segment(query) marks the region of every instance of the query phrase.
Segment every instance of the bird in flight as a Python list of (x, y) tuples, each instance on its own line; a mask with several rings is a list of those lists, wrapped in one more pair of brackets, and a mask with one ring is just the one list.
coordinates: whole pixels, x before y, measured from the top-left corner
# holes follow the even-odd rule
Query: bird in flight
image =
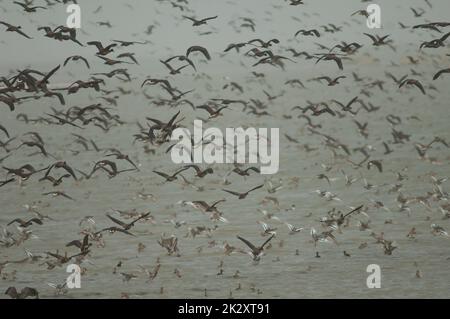
[(243, 242), (252, 250), (247, 253), (252, 257), (254, 261), (259, 261), (262, 256), (264, 252), (264, 247), (276, 236), (274, 235), (273, 235), (265, 241), (262, 245), (257, 247), (247, 240), (245, 238), (238, 236), (236, 237), (239, 239)]
[(426, 94), (425, 90), (423, 86), (419, 81), (415, 79), (410, 79), (408, 78), (404, 80), (399, 84), (399, 88), (401, 88), (406, 85), (407, 86), (414, 86), (418, 88), (425, 96)]
[(22, 31), (22, 27), (20, 26), (14, 26), (8, 23), (1, 21), (0, 20), (0, 24), (1, 24), (7, 27), (6, 32), (16, 32), (25, 37), (29, 39), (33, 39), (31, 37), (26, 34)]

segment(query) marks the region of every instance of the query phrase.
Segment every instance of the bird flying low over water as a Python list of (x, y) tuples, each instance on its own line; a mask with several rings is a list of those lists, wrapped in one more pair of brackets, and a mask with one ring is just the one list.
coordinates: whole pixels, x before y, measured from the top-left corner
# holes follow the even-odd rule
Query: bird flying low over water
[[(0, 0), (0, 205), (0, 278), (5, 298), (199, 298), (296, 298), (300, 296), (329, 297), (343, 281), (335, 275), (348, 274), (342, 294), (346, 298), (373, 296), (369, 290), (361, 289), (368, 263), (390, 268), (383, 280), (383, 297), (450, 297), (448, 263), (450, 204), (449, 178), (450, 152), (449, 118), (450, 45), (450, 0), (408, 0), (409, 6), (400, 6), (397, 1), (383, 1), (381, 7), (367, 1), (266, 0), (205, 2), (184, 0), (156, 1), (110, 1), (42, 0)], [(72, 289), (80, 278), (82, 289)], [(387, 285), (386, 278), (397, 285)]]

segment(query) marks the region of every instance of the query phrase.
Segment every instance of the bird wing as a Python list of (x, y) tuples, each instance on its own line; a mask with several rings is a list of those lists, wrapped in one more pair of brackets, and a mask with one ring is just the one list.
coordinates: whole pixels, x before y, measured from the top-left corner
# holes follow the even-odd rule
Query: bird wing
[(343, 70), (343, 66), (342, 61), (340, 58), (336, 57), (333, 58), (333, 59), (337, 64), (340, 70)]

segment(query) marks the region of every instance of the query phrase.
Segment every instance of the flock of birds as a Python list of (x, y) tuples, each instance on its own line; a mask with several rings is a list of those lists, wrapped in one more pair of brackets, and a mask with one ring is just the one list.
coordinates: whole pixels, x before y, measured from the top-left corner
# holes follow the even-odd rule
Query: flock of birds
[[(369, 31), (364, 27), (368, 12), (363, 9), (348, 13), (349, 20), (338, 26), (329, 22), (319, 28), (291, 30), (294, 41), (315, 42), (326, 37), (328, 45), (316, 43), (318, 52), (297, 51), (301, 45), (289, 45), (278, 38), (262, 39), (251, 36), (259, 32), (255, 17), (242, 17), (232, 23), (242, 35), (249, 35), (248, 40), (234, 43), (224, 43), (223, 52), (212, 52), (205, 46), (193, 45), (175, 55), (158, 58), (167, 72), (142, 78), (129, 71), (139, 64), (139, 58), (131, 48), (138, 46), (153, 46), (151, 35), (159, 26), (153, 24), (136, 36), (147, 40), (86, 40), (78, 30), (63, 26), (37, 26), (36, 30), (26, 29), (8, 19), (8, 12), (22, 10), (28, 18), (39, 19), (39, 13), (77, 1), (27, 0), (10, 4), (0, 1), (3, 31), (13, 33), (7, 44), (13, 47), (17, 41), (59, 41), (61, 46), (82, 46), (84, 55), (61, 56), (61, 61), (50, 70), (22, 69), (0, 76), (0, 160), (3, 177), (0, 183), (2, 203), (8, 201), (8, 192), (24, 192), (45, 186), (40, 199), (28, 205), (11, 221), (0, 215), (3, 224), (0, 240), (0, 273), (2, 280), (13, 282), (19, 274), (16, 269), (19, 265), (28, 264), (50, 272), (72, 264), (80, 265), (82, 277), (90, 275), (91, 265), (103, 262), (95, 256), (107, 246), (109, 235), (122, 236), (121, 243), (138, 244), (138, 254), (149, 248), (161, 253), (152, 268), (140, 266), (138, 271), (124, 271), (124, 260), (118, 260), (112, 273), (120, 275), (125, 282), (145, 278), (151, 283), (155, 281), (160, 271), (176, 261), (160, 262), (166, 256), (183, 256), (179, 231), (187, 232), (185, 241), (194, 241), (198, 237), (208, 237), (207, 247), (218, 249), (221, 257), (248, 254), (256, 265), (267, 255), (277, 256), (277, 246), (282, 247), (285, 240), (276, 241), (280, 234), (293, 235), (286, 242), (295, 242), (297, 234), (306, 233), (318, 259), (321, 242), (329, 242), (339, 250), (339, 235), (355, 226), (372, 237), (386, 255), (395, 254), (398, 244), (382, 231), (374, 231), (371, 218), (380, 211), (391, 213), (393, 217), (384, 221), (387, 229), (398, 212), (408, 215), (425, 211), (429, 230), (412, 227), (405, 237), (413, 241), (420, 232), (448, 239), (449, 234), (438, 220), (450, 219), (450, 206), (445, 186), (447, 178), (429, 173), (430, 188), (423, 180), (423, 194), (409, 195), (403, 192), (403, 183), (408, 180), (407, 170), (390, 172), (390, 157), (398, 150), (416, 152), (417, 160), (430, 166), (447, 165), (449, 158), (436, 158), (450, 148), (445, 136), (436, 136), (424, 142), (404, 131), (405, 122), (422, 121), (418, 115), (393, 114), (387, 106), (375, 106), (369, 100), (374, 96), (384, 96), (391, 105), (396, 101), (390, 90), (393, 85), (403, 94), (409, 94), (411, 103), (423, 94), (432, 103), (442, 93), (434, 84), (450, 82), (450, 68), (439, 67), (449, 54), (450, 22), (427, 21), (426, 13), (433, 8), (430, 1), (423, 2), (427, 9), (411, 8), (416, 24), (408, 26), (399, 21), (398, 30), (414, 33), (418, 57), (408, 56), (408, 63), (415, 67), (427, 62), (434, 67), (421, 72), (411, 69), (411, 74), (397, 74), (401, 67), (394, 59), (385, 70), (385, 78), (372, 79), (354, 72), (346, 74), (346, 64), (359, 57), (363, 48), (373, 48), (366, 55), (376, 60), (383, 50), (389, 50), (402, 59), (402, 48), (391, 35), (379, 34), (384, 29)], [(213, 125), (233, 110), (251, 121), (280, 116), (279, 122), (290, 122), (303, 127), (300, 133), (290, 133), (282, 129), (281, 147), (288, 145), (288, 151), (309, 154), (331, 154), (330, 162), (321, 164), (322, 171), (313, 178), (327, 188), (345, 180), (339, 187), (350, 187), (361, 182), (371, 200), (362, 199), (345, 205), (337, 193), (320, 189), (315, 192), (326, 203), (339, 203), (341, 207), (321, 212), (322, 217), (311, 220), (312, 214), (302, 216), (303, 224), (295, 226), (287, 219), (294, 214), (300, 214), (294, 204), (285, 208), (279, 199), (283, 192), (299, 192), (303, 177), (290, 176), (277, 180), (273, 176), (258, 184), (259, 167), (241, 164), (225, 165), (181, 165), (174, 170), (155, 167), (153, 163), (170, 163), (170, 152), (178, 145), (171, 140), (172, 131), (180, 127), (190, 127), (188, 116), (202, 118)], [(136, 196), (145, 201), (158, 202), (158, 194), (144, 192), (147, 180), (162, 187), (169, 184), (195, 191), (198, 197), (193, 200), (177, 199), (170, 206), (171, 211), (195, 209), (204, 214), (210, 225), (197, 225), (178, 219), (176, 212), (159, 221), (150, 211), (139, 212), (134, 208), (113, 210), (101, 215), (78, 216), (80, 233), (67, 234), (67, 242), (56, 250), (33, 252), (26, 249), (24, 258), (10, 259), (12, 249), (17, 255), (27, 243), (39, 238), (40, 228), (47, 223), (59, 224), (58, 217), (44, 213), (46, 197), (59, 198), (75, 205), (82, 200), (70, 194), (70, 188), (82, 189), (91, 179), (98, 182), (97, 192), (102, 192), (102, 185), (114, 183), (120, 174), (144, 187)], [(226, 215), (218, 204), (234, 202), (237, 207), (254, 196), (263, 196), (262, 202), (252, 205), (263, 214), (256, 222), (262, 228), (260, 241), (256, 232), (238, 233), (222, 242), (215, 239), (216, 234), (240, 218), (238, 210)], [(127, 146), (120, 143), (106, 147), (99, 145), (102, 137), (121, 133), (120, 127), (136, 125), (122, 119), (118, 111), (122, 106), (121, 97), (140, 95), (150, 103), (149, 116), (140, 118)], [(335, 99), (292, 106), (285, 114), (276, 102), (291, 91), (307, 95), (309, 82), (348, 91), (360, 90), (348, 102)], [(219, 58), (230, 58), (245, 69), (249, 78), (247, 83), (230, 80), (219, 90), (213, 88), (213, 77), (201, 72), (202, 67)], [(196, 17), (188, 0), (156, 1), (179, 16), (184, 28), (201, 28), (214, 25), (221, 18), (220, 14), (203, 18)], [(300, 66), (308, 61), (317, 65), (317, 73), (323, 64), (335, 65), (337, 73), (270, 83), (269, 74)], [(191, 75), (191, 84), (205, 79), (210, 96), (199, 95), (195, 89), (185, 90), (174, 85), (176, 77)], [(4, 292), (12, 298), (38, 297), (42, 285), (36, 282), (34, 286), (10, 287)], [(358, 143), (347, 142), (329, 131), (345, 121), (353, 122)], [(63, 86), (52, 80), (72, 65), (88, 75)], [(319, 14), (308, 12), (307, 0), (274, 1), (273, 11), (286, 6), (300, 7), (304, 16)], [(370, 130), (369, 116), (382, 118), (391, 139)], [(358, 42), (345, 43), (345, 28), (356, 24), (362, 31)], [(55, 148), (45, 135), (57, 136), (62, 134), (72, 140), (63, 150)], [(370, 184), (363, 174), (384, 174), (386, 180), (396, 176), (396, 181), (378, 185)], [(170, 225), (172, 233), (142, 237), (136, 229), (150, 228), (156, 234), (161, 225)], [(96, 95), (92, 104), (81, 106), (73, 105), (73, 98), (83, 92)], [(37, 99), (50, 106), (37, 117), (31, 117), (27, 111)], [(82, 168), (79, 156), (87, 152), (97, 159), (88, 170)], [(47, 284), (59, 295), (69, 294), (66, 282)], [(398, 209), (389, 208), (381, 198), (394, 194)], [(110, 21), (97, 21), (97, 28), (114, 28)], [(19, 124), (29, 129), (19, 136), (12, 128)], [(253, 97), (245, 98), (248, 87), (260, 90)], [(15, 124), (4, 120), (7, 112), (15, 113)], [(99, 61), (111, 69), (107, 72), (97, 71)], [(222, 258), (217, 276), (223, 276), (226, 270)], [(301, 142), (307, 136), (318, 141), (316, 145)], [(274, 85), (285, 87), (279, 95), (273, 95)], [(139, 83), (140, 91), (135, 92), (125, 86)], [(173, 272), (179, 279), (184, 276), (177, 266)], [(251, 285), (252, 292), (264, 294), (256, 285)], [(358, 171), (358, 177), (348, 175), (344, 170)], [(18, 157), (27, 158), (27, 164), (19, 165)], [(353, 255), (345, 249), (342, 256), (348, 258)], [(363, 249), (370, 244), (365, 240), (358, 248)], [(239, 280), (241, 272), (237, 269), (233, 277)], [(123, 84), (112, 89), (113, 80)], [(199, 144), (206, 145), (215, 141), (202, 140)], [(303, 254), (301, 248), (294, 251), (297, 256)], [(192, 149), (201, 146), (192, 140)], [(100, 6), (93, 14), (98, 14), (104, 9)], [(196, 251), (201, 255), (204, 247), (200, 246)], [(239, 282), (235, 291), (244, 289)], [(302, 18), (296, 18), (297, 24), (302, 25)], [(112, 204), (101, 202), (106, 209)], [(274, 261), (283, 261), (279, 255)], [(118, 194), (111, 194), (112, 201)]]

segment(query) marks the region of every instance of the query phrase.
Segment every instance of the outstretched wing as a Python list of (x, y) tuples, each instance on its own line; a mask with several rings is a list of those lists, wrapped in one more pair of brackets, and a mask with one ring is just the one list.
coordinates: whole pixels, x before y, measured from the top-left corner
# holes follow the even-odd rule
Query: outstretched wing
[(359, 206), (348, 213), (344, 215), (344, 218), (355, 212), (361, 210), (359, 209), (363, 208), (364, 205), (361, 205)]
[(207, 60), (211, 60), (210, 54), (209, 53), (206, 48), (199, 46), (192, 46), (188, 48), (186, 54), (187, 58), (192, 52), (196, 52), (196, 51), (200, 52), (204, 55)]
[(213, 208), (218, 204), (222, 202), (223, 202), (227, 201), (224, 199), (220, 199), (222, 200), (219, 200), (213, 203), (213, 205), (212, 203), (210, 207)]
[(251, 243), (247, 240), (239, 236), (236, 237), (246, 244), (249, 248), (253, 250), (257, 250), (257, 248)]

